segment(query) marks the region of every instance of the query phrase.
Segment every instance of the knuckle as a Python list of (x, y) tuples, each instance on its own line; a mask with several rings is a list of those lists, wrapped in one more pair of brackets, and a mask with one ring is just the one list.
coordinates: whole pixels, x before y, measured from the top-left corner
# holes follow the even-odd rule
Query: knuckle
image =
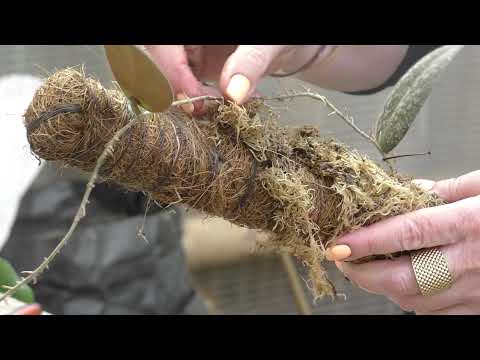
[(366, 241), (366, 246), (367, 254), (371, 254), (373, 255), (377, 253), (376, 244), (376, 240), (375, 242), (374, 237), (368, 237)]
[(262, 68), (262, 69), (267, 67), (268, 63), (268, 57), (266, 52), (264, 48), (251, 46), (246, 49), (246, 60), (256, 67)]
[(366, 239), (365, 244), (366, 250), (366, 254), (372, 255), (383, 254), (387, 251), (384, 250), (385, 246), (384, 242), (378, 240), (375, 236), (371, 236)]
[(391, 273), (391, 279), (389, 283), (389, 287), (388, 291), (397, 296), (404, 296), (412, 294), (412, 286), (410, 277), (406, 273), (402, 271), (396, 271)]
[(462, 176), (451, 179), (448, 183), (447, 188), (447, 189), (449, 196), (453, 198), (458, 198), (459, 196), (460, 189), (462, 188), (462, 183), (464, 178)]
[(428, 233), (432, 226), (432, 225), (428, 218), (421, 218), (417, 215), (411, 214), (405, 214), (404, 219), (403, 225), (399, 235), (399, 240), (400, 246), (402, 250), (410, 250), (422, 248), (424, 247), (425, 240), (424, 233)]

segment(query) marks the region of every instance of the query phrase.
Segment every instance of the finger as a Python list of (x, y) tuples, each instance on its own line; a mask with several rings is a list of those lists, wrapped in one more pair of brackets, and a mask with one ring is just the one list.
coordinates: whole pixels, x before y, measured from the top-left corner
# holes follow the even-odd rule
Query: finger
[(451, 307), (427, 313), (423, 313), (421, 312), (417, 313), (417, 315), (467, 315), (478, 314), (478, 312), (475, 312), (470, 306), (464, 305), (456, 305)]
[[(480, 279), (476, 278), (472, 283), (472, 279), (468, 278), (466, 279), (462, 278), (453, 283), (451, 288), (445, 290), (431, 296), (424, 296), (421, 294), (398, 297), (392, 297), (392, 300), (396, 303), (403, 309), (407, 311), (414, 311), (417, 313), (426, 314), (461, 304), (469, 300), (472, 296), (472, 291), (476, 291), (476, 284)], [(478, 302), (478, 293), (475, 300)]]
[(342, 261), (341, 266), (343, 274), (359, 287), (369, 292), (381, 295), (399, 297), (419, 294), (420, 290), (417, 284), (409, 256), (402, 256), (393, 260), (382, 260), (361, 264), (355, 264)]
[(272, 63), (285, 47), (284, 45), (241, 45), (230, 55), (225, 64), (220, 77), (219, 86), (221, 90), (228, 97), (240, 104), (246, 101), (253, 93), (259, 81), (266, 73)]
[(20, 308), (15, 310), (12, 315), (41, 315), (42, 311), (42, 309), (40, 305), (38, 304), (29, 304), (21, 307)]
[(448, 202), (455, 202), (470, 197), (480, 195), (480, 169), (455, 178), (442, 180), (436, 182), (429, 180), (415, 180), (414, 182), (427, 191), (432, 191)]
[[(146, 45), (145, 47), (161, 70), (165, 75), (169, 81), (173, 89), (175, 95), (179, 100), (205, 95), (202, 91), (203, 87), (199, 80), (195, 77), (189, 64), (186, 52), (183, 45)], [(201, 111), (203, 107), (203, 102), (199, 101), (194, 104), (194, 111)]]
[[(236, 45), (202, 45), (202, 58), (197, 62), (201, 62), (201, 66), (195, 66), (193, 71), (197, 78), (201, 81), (212, 81), (219, 82), (220, 76), (226, 62), (230, 55), (234, 52), (237, 47)], [(187, 55), (189, 54), (187, 47)]]
[(446, 260), (449, 271), (452, 277), (452, 287), (432, 296), (425, 296), (421, 294), (413, 268), (410, 256), (402, 256), (393, 260), (382, 260), (359, 264), (344, 262), (339, 263), (343, 273), (356, 284), (367, 291), (387, 296), (406, 310), (417, 310), (428, 311), (453, 305), (458, 302), (464, 301), (466, 297), (480, 297), (476, 290), (472, 290), (472, 284), (478, 284), (480, 275), (476, 275), (480, 266), (476, 265), (473, 269), (467, 268), (466, 263), (471, 262), (465, 255), (462, 243), (439, 248)]
[(333, 260), (353, 260), (372, 255), (390, 254), (403, 251), (425, 248), (454, 243), (477, 234), (480, 223), (477, 215), (480, 210), (480, 200), (475, 197), (465, 199), (454, 203), (420, 210), (390, 218), (358, 230), (344, 236), (337, 240), (337, 245), (347, 245), (350, 249), (351, 254), (347, 259), (333, 258)]
[(199, 79), (199, 74), (201, 74), (203, 69), (204, 64), (203, 59), (203, 49), (204, 49), (202, 45), (185, 45), (184, 47), (186, 56), (187, 58), (188, 64), (191, 70), (195, 77)]

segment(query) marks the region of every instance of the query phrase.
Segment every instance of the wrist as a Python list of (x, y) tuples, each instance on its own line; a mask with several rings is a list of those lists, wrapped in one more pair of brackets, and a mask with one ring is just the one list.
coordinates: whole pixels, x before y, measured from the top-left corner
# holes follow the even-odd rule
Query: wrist
[(291, 49), (285, 56), (278, 70), (274, 72), (271, 76), (276, 77), (283, 77), (296, 75), (323, 61), (333, 53), (337, 46), (338, 45), (303, 45), (292, 47)]
[(334, 52), (330, 51), (328, 55), (321, 57), (310, 66), (296, 75), (301, 80), (312, 83), (323, 88), (346, 92), (350, 92), (363, 91), (376, 88), (384, 83), (393, 74), (400, 64), (403, 59), (408, 48), (408, 45), (343, 45), (335, 47)]

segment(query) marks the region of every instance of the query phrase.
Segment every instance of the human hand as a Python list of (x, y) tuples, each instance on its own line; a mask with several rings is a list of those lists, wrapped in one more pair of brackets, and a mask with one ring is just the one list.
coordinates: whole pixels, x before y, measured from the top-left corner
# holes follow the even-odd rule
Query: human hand
[[(337, 241), (337, 245), (327, 251), (327, 258), (334, 261), (347, 278), (366, 291), (386, 296), (405, 310), (414, 311), (418, 314), (480, 314), (480, 170), (456, 178), (436, 182), (425, 180), (418, 180), (419, 186), (434, 192), (450, 203), (445, 205), (423, 209), (388, 219), (343, 236)], [(416, 280), (410, 258), (406, 255), (392, 260), (382, 260), (359, 264), (355, 264), (350, 261), (372, 255), (389, 254), (401, 251), (420, 249), (438, 247), (446, 258), (454, 282), (450, 288), (428, 297), (422, 295)]]
[[(320, 45), (305, 45), (299, 46), (285, 45), (147, 45), (145, 47), (170, 82), (176, 96), (180, 100), (205, 95), (224, 96), (240, 104), (244, 102), (254, 95), (258, 84), (262, 77), (275, 72), (281, 69), (288, 72), (300, 68), (314, 56)], [(199, 101), (183, 107), (186, 112), (201, 112), (203, 108), (203, 102)], [(213, 81), (218, 82), (218, 88), (203, 84), (207, 81)]]

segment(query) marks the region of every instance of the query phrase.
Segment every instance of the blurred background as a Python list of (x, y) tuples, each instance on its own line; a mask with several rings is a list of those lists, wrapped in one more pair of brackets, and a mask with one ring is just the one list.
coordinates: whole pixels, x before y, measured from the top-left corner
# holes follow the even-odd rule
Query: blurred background
[[(179, 208), (183, 220), (182, 245), (188, 270), (186, 281), (196, 290), (209, 313), (216, 314), (297, 314), (301, 311), (299, 305), (299, 296), (303, 296), (314, 314), (403, 314), (402, 310), (385, 298), (367, 293), (349, 284), (334, 267), (328, 267), (332, 281), (336, 284), (338, 292), (345, 294), (345, 298), (339, 297), (334, 303), (328, 297), (314, 303), (305, 284), (306, 275), (302, 265), (293, 262), (299, 278), (294, 279), (288, 276), (288, 264), (280, 256), (272, 254), (256, 254), (251, 251), (257, 235), (254, 231), (235, 227), (219, 219), (207, 219), (201, 214)], [(396, 153), (420, 153), (431, 151), (431, 155), (399, 159), (396, 164), (400, 171), (415, 177), (437, 179), (456, 176), (479, 168), (477, 150), (480, 133), (479, 110), (476, 104), (476, 95), (480, 89), (480, 46), (466, 46), (434, 88), (433, 93)], [(107, 87), (111, 87), (112, 77), (101, 46), (70, 46), (54, 45), (48, 46), (0, 46), (0, 78), (14, 74), (42, 77), (56, 69), (83, 64), (87, 74), (95, 76)], [(324, 135), (335, 137), (378, 160), (378, 155), (375, 149), (336, 117), (327, 117), (328, 112), (321, 104), (310, 99), (297, 99), (289, 103), (272, 104), (280, 112), (282, 123), (292, 126), (307, 124), (318, 126)], [(368, 131), (379, 114), (390, 89), (374, 95), (356, 96), (326, 91), (309, 87), (325, 95), (341, 109), (346, 108), (354, 117), (357, 125)], [(274, 79), (268, 78), (259, 85), (260, 92), (265, 95), (279, 94), (285, 89), (300, 89), (300, 83), (292, 79)], [(59, 170), (48, 166), (38, 174), (35, 181), (46, 183), (59, 176)], [(19, 121), (24, 109), (18, 109), (18, 113), (2, 114), (2, 121)], [(36, 264), (27, 264), (19, 262), (19, 266), (27, 266), (30, 271)], [(29, 236), (26, 229), (23, 236)], [(300, 284), (301, 294), (297, 291)]]

